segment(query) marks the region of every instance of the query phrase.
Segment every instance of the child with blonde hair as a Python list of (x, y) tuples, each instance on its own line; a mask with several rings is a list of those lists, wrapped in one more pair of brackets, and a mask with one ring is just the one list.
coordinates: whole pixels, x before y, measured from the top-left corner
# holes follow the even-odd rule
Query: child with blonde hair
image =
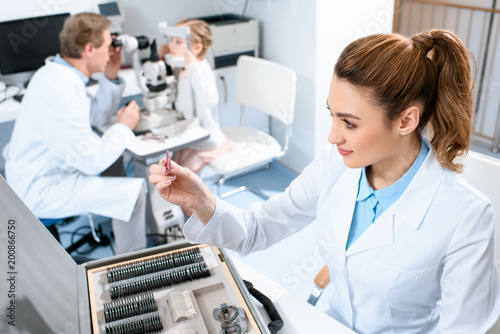
[(208, 164), (224, 152), (232, 149), (231, 143), (220, 130), (220, 126), (214, 118), (212, 113), (213, 109), (218, 103), (218, 95), (215, 77), (209, 64), (205, 57), (212, 42), (211, 32), (205, 21), (194, 19), (188, 19), (177, 22), (176, 27), (190, 27), (190, 33), (189, 48), (186, 38), (178, 37), (171, 37), (170, 45), (163, 45), (160, 51), (160, 57), (166, 57), (168, 62), (168, 55), (172, 58), (184, 58), (184, 67), (180, 69), (173, 69), (177, 79), (177, 96), (175, 102), (175, 109), (187, 119), (197, 117), (201, 126), (210, 132), (210, 137), (206, 140), (190, 147), (175, 152), (173, 158), (177, 163), (187, 167), (197, 174)]

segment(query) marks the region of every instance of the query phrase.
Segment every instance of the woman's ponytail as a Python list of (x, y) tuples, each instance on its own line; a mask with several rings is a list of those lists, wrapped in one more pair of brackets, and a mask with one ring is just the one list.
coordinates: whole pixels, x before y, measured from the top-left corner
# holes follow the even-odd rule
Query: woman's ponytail
[(473, 85), (469, 52), (457, 36), (448, 31), (442, 30), (432, 30), (418, 34), (412, 38), (415, 47), (423, 52), (430, 52), (429, 57), (432, 61), (437, 71), (437, 81), (433, 112), (431, 113), (428, 128), (428, 134), (430, 141), (436, 152), (437, 159), (443, 166), (456, 171), (462, 171), (462, 165), (454, 161), (457, 156), (466, 154), (469, 148), (472, 134)]

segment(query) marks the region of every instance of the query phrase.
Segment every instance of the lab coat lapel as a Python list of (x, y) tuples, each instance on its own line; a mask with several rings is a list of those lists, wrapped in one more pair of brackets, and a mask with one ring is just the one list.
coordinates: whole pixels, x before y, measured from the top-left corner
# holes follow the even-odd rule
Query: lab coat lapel
[(399, 200), (395, 204), (395, 209), (394, 214), (395, 220), (395, 224), (404, 223), (417, 230), (424, 218), (430, 205), (436, 194), (445, 172), (445, 170), (435, 158), (435, 152), (432, 148), (426, 159), (410, 184)]
[[(330, 211), (330, 218), (333, 223), (332, 230), (329, 234), (332, 238), (332, 242), (340, 248), (345, 249), (355, 207), (361, 169), (347, 169), (332, 188), (332, 197), (331, 199), (332, 207)], [(387, 211), (382, 214), (371, 227), (356, 240), (346, 253), (342, 253), (348, 256), (354, 253), (391, 244), (393, 243), (393, 223), (392, 214)], [(369, 233), (370, 230), (374, 230)]]
[(394, 243), (394, 229), (397, 223), (405, 223), (415, 229), (420, 225), (435, 195), (443, 174), (443, 169), (433, 157), (435, 151), (431, 150), (417, 173), (405, 191), (398, 200), (381, 215), (352, 245), (346, 252), (346, 256), (350, 256), (354, 254), (373, 249), (387, 246)]
[[(345, 249), (355, 205), (358, 187), (358, 183), (361, 172), (361, 169), (352, 169), (346, 168), (338, 180), (332, 187), (325, 203), (330, 209), (326, 211), (329, 216), (321, 226), (320, 240), (324, 238), (331, 242), (326, 248), (326, 252), (324, 254), (326, 262), (330, 270), (330, 277), (337, 293), (336, 297), (343, 301), (343, 307), (340, 311), (343, 322), (352, 326), (353, 320), (353, 315), (350, 295), (349, 291), (348, 276), (346, 266)], [(320, 245), (325, 245), (325, 242), (321, 242)]]
[(331, 193), (329, 203), (331, 203), (330, 215), (331, 227), (332, 229), (329, 234), (333, 243), (345, 249), (355, 205), (358, 187), (358, 183), (361, 172), (361, 169), (351, 169), (347, 168), (339, 179), (337, 183), (334, 184)]
[(347, 257), (357, 253), (365, 251), (390, 245), (394, 243), (394, 209), (392, 207), (387, 210), (378, 218), (374, 222), (349, 248), (346, 253)]

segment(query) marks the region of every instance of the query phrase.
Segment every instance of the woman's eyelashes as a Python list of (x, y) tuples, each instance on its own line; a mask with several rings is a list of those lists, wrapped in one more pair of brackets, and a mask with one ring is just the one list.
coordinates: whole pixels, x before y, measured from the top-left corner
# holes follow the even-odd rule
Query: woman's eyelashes
[[(340, 120), (345, 123), (346, 128), (351, 129), (357, 128), (356, 127), (356, 125), (352, 123), (345, 117), (341, 117)], [(327, 105), (326, 104), (326, 108), (328, 112), (328, 114), (332, 119), (334, 116), (334, 115), (331, 110), (329, 106)]]
[(345, 118), (341, 118), (342, 121), (346, 124), (346, 128), (350, 129), (354, 129), (356, 126), (356, 125), (350, 122)]
[[(349, 129), (353, 129), (356, 128), (356, 125), (352, 123), (346, 118), (341, 117), (340, 120), (345, 123), (345, 127)], [(329, 117), (333, 118), (336, 116), (332, 115), (334, 114), (330, 112), (328, 113)]]

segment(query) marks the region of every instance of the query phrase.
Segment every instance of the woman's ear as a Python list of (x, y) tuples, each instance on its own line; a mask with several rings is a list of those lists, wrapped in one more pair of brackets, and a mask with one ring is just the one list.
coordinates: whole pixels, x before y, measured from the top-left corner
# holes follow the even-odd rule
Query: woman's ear
[(412, 133), (417, 127), (419, 123), (421, 112), (420, 108), (414, 105), (409, 107), (403, 112), (398, 125), (399, 126), (398, 130), (401, 135), (406, 135)]

